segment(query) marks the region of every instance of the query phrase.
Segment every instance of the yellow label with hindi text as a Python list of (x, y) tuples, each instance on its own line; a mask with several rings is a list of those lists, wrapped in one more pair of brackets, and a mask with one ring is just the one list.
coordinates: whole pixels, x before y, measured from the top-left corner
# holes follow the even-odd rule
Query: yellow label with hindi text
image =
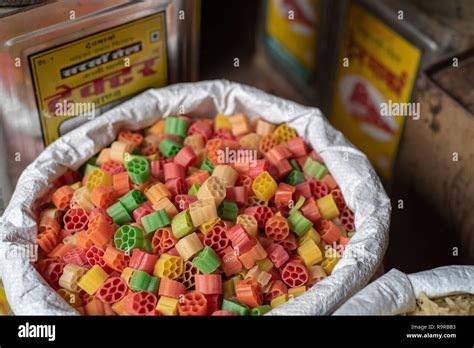
[(388, 108), (409, 104), (421, 56), (422, 51), (359, 5), (352, 3), (350, 6), (338, 64), (338, 68), (331, 117), (331, 123), (342, 132), (353, 143), (366, 154), (376, 169), (385, 180), (390, 180), (404, 123), (408, 115), (384, 113)]
[(44, 144), (48, 145), (63, 134), (94, 117), (97, 109), (108, 104), (133, 95), (147, 88), (165, 86), (168, 82), (167, 40), (165, 12), (163, 11), (50, 49), (28, 56), (31, 69)]

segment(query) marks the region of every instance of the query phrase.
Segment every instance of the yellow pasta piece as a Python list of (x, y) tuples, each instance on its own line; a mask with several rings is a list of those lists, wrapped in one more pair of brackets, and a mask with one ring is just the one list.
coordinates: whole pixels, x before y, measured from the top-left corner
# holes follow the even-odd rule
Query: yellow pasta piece
[(130, 267), (125, 267), (120, 276), (127, 284), (128, 286), (130, 283), (130, 281), (133, 275), (134, 269)]
[(321, 264), (324, 270), (327, 275), (331, 275), (332, 272), (335, 266), (338, 262), (340, 260), (340, 256), (337, 252), (337, 251), (332, 248), (329, 248), (325, 253), (325, 258)]
[(100, 287), (105, 281), (108, 277), (108, 275), (99, 265), (95, 265), (84, 274), (78, 282), (79, 287), (83, 290), (90, 295), (94, 295), (94, 294)]
[(92, 189), (98, 186), (113, 186), (113, 183), (112, 176), (108, 174), (100, 169), (94, 169), (87, 177), (86, 184), (85, 186), (90, 190), (92, 191)]
[(215, 118), (214, 123), (214, 131), (216, 131), (219, 129), (226, 129), (231, 130), (232, 128), (232, 126), (229, 120), (229, 117), (225, 116), (224, 114), (218, 113)]
[(267, 258), (260, 260), (256, 262), (256, 263), (261, 270), (266, 272), (270, 273), (273, 267), (273, 263)]
[(159, 258), (155, 265), (153, 274), (158, 277), (162, 278), (177, 279), (180, 277), (184, 270), (184, 266), (183, 259), (180, 257), (167, 254), (162, 254)]
[(285, 123), (277, 127), (273, 133), (273, 136), (281, 143), (286, 143), (287, 141), (297, 137), (296, 131)]
[(219, 217), (209, 222), (207, 222), (199, 226), (200, 231), (205, 235), (209, 232), (210, 229), (220, 223), (221, 219)]
[(275, 193), (278, 187), (277, 183), (275, 181), (267, 171), (264, 171), (255, 178), (252, 184), (252, 189), (257, 197), (262, 200), (268, 202)]
[(312, 239), (308, 239), (298, 247), (297, 252), (302, 258), (306, 266), (311, 266), (321, 262), (323, 258), (321, 251), (317, 245)]
[(327, 195), (317, 200), (317, 205), (324, 219), (328, 220), (332, 220), (340, 215), (340, 213), (332, 195), (333, 194), (327, 194)]
[(179, 300), (177, 299), (165, 296), (161, 296), (157, 304), (156, 309), (157, 310), (161, 313), (166, 316), (177, 316), (178, 314), (178, 310)]
[(318, 245), (319, 245), (321, 241), (321, 237), (320, 236), (312, 226), (303, 236), (299, 238), (299, 243), (300, 245), (304, 243), (304, 242), (308, 240), (312, 240)]
[(283, 294), (279, 296), (274, 298), (271, 302), (270, 305), (272, 308), (275, 308), (280, 305), (288, 301), (289, 297), (288, 294)]
[(306, 287), (304, 286), (299, 286), (301, 287), (289, 288), (288, 290), (288, 294), (289, 298), (293, 298), (301, 295), (306, 292)]

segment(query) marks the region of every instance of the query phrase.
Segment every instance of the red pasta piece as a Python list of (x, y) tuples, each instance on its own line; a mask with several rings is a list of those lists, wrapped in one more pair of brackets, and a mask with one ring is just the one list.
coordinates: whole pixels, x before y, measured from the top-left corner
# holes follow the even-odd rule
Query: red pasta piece
[(277, 243), (283, 246), (287, 251), (291, 251), (296, 250), (297, 246), (298, 248), (298, 243), (295, 234), (291, 233), (290, 233), (286, 239), (281, 241), (277, 241)]
[(257, 160), (255, 165), (250, 167), (248, 174), (249, 177), (253, 179), (254, 179), (260, 174), (264, 171), (268, 171), (269, 169), (270, 164), (268, 160), (264, 159), (260, 159), (262, 160)]
[(98, 216), (96, 215), (102, 215), (109, 224), (112, 224), (113, 222), (112, 218), (109, 216), (104, 208), (93, 208), (89, 214), (89, 221), (96, 220), (94, 219)]
[(166, 163), (163, 168), (165, 177), (165, 181), (167, 181), (173, 179), (180, 178), (184, 179), (186, 175), (185, 174), (185, 168), (179, 164), (173, 163)]
[(52, 217), (45, 216), (41, 218), (41, 219), (38, 226), (38, 232), (41, 233), (49, 233), (49, 232), (57, 236), (60, 230), (60, 226), (57, 220)]
[(200, 120), (201, 121), (197, 121), (189, 127), (188, 131), (188, 135), (197, 134), (198, 134), (202, 135), (206, 142), (208, 140), (212, 137), (213, 132), (212, 127), (208, 124), (207, 123)]
[(49, 258), (39, 260), (36, 264), (36, 269), (37, 269), (39, 273), (43, 275), (46, 269), (50, 264), (54, 262), (58, 262), (58, 260), (57, 259)]
[(172, 279), (166, 278), (162, 278), (160, 282), (158, 293), (161, 297), (162, 296), (173, 298), (178, 298), (186, 292), (186, 288), (184, 284), (178, 281)]
[(260, 206), (256, 207), (250, 207), (245, 209), (244, 214), (250, 215), (254, 216), (257, 221), (258, 227), (263, 229), (268, 219), (270, 219), (274, 214), (271, 208), (267, 206)]
[[(191, 147), (187, 146), (185, 146), (177, 153), (173, 160), (175, 164), (182, 166), (184, 170), (188, 169), (190, 165), (194, 163), (196, 159), (196, 155)], [(166, 168), (165, 170), (165, 179), (166, 177)]]
[(74, 233), (70, 231), (66, 231), (65, 229), (60, 229), (60, 231), (58, 233), (57, 238), (58, 242), (63, 242), (64, 238), (65, 238), (74, 234)]
[(323, 217), (322, 216), (314, 198), (312, 197), (308, 199), (307, 199), (301, 209), (301, 213), (308, 219), (314, 223), (321, 219)]
[(332, 244), (338, 241), (339, 237), (341, 236), (341, 232), (339, 229), (332, 221), (322, 220), (322, 227), (318, 230), (321, 236), (321, 239), (327, 244)]
[(88, 263), (90, 267), (91, 267), (97, 264), (98, 265), (108, 273), (112, 271), (110, 267), (106, 264), (103, 258), (105, 253), (105, 250), (95, 245), (91, 245), (93, 246), (89, 247), (85, 254)]
[(101, 247), (105, 247), (112, 237), (115, 231), (114, 227), (108, 222), (107, 218), (100, 214), (97, 214), (94, 218), (89, 220), (88, 227), (86, 231), (88, 237), (93, 244)]
[(70, 203), (73, 197), (74, 191), (70, 186), (64, 185), (56, 190), (52, 195), (51, 198), (53, 203), (59, 210), (63, 210), (63, 211), (67, 210), (70, 206)]
[(99, 289), (96, 294), (96, 297), (102, 301), (109, 304), (114, 303), (121, 300), (126, 295), (128, 290), (128, 286), (122, 278), (118, 277), (111, 277), (106, 280)]
[(120, 162), (114, 160), (110, 160), (105, 162), (101, 165), (101, 170), (102, 170), (107, 173), (107, 174), (112, 175), (118, 174), (122, 172), (125, 172), (125, 168), (124, 167)]
[(139, 222), (143, 216), (145, 216), (155, 212), (155, 210), (152, 205), (151, 201), (147, 200), (138, 207), (132, 212), (132, 215), (135, 221)]
[[(155, 178), (158, 178), (161, 174), (159, 173), (163, 173), (164, 176), (164, 174), (163, 167), (163, 161), (159, 160), (154, 160), (150, 162), (151, 171), (151, 175)], [(163, 175), (163, 179), (164, 177)]]
[(322, 179), (322, 180), (328, 187), (329, 191), (331, 191), (337, 188), (338, 187), (337, 183), (331, 174), (326, 174)]
[(278, 216), (273, 216), (269, 219), (268, 219), (265, 225), (265, 234), (270, 240), (279, 241), (286, 239), (288, 237), (290, 230), (288, 221), (284, 217)]
[[(150, 156), (154, 154), (158, 154), (159, 153), (159, 149), (157, 145), (155, 144), (149, 144), (147, 145), (141, 149), (140, 154), (143, 156)], [(161, 153), (160, 156), (162, 156)]]
[(63, 257), (63, 261), (67, 264), (74, 264), (83, 267), (87, 266), (88, 267), (90, 266), (86, 257), (86, 253), (84, 249), (76, 247), (76, 248), (71, 249), (68, 251), (66, 253)]
[(212, 314), (220, 309), (222, 305), (222, 301), (223, 297), (221, 294), (204, 294), (205, 297), (207, 302), (207, 311), (206, 315), (212, 315)]
[(104, 254), (103, 259), (106, 264), (107, 265), (112, 269), (119, 272), (122, 272), (125, 267), (127, 267), (130, 259), (130, 256), (115, 248), (111, 246), (108, 246)]
[(218, 253), (221, 261), (220, 269), (225, 273), (227, 277), (231, 276), (241, 271), (243, 266), (238, 257), (236, 251), (229, 246), (222, 251)]
[(136, 147), (140, 147), (142, 143), (143, 139), (143, 137), (140, 133), (134, 132), (127, 130), (122, 130), (121, 132), (120, 130), (118, 137), (118, 141), (124, 142), (125, 143), (134, 145)]
[(242, 255), (251, 249), (257, 242), (252, 238), (241, 224), (237, 224), (227, 231), (226, 234), (230, 241), (234, 249), (238, 255)]
[(289, 255), (287, 251), (284, 249), (282, 245), (273, 243), (269, 245), (266, 249), (266, 251), (270, 260), (271, 260), (275, 267), (279, 268), (285, 264), (289, 259)]
[(355, 230), (354, 219), (354, 213), (347, 207), (341, 211), (340, 217), (340, 221), (341, 223), (344, 227), (347, 232), (351, 232)]
[(323, 197), (329, 193), (329, 190), (326, 184), (322, 181), (314, 179), (313, 179), (309, 181), (309, 183), (310, 187), (312, 196), (317, 200)]
[(331, 195), (332, 195), (335, 202), (337, 206), (339, 211), (343, 211), (346, 206), (346, 203), (344, 198), (340, 189), (335, 189), (331, 191)]
[(275, 298), (284, 294), (288, 294), (288, 289), (284, 282), (280, 280), (274, 280), (270, 288), (266, 294), (265, 297), (266, 302), (269, 303)]
[(236, 298), (238, 301), (247, 305), (251, 308), (256, 307), (262, 304), (263, 298), (258, 284), (255, 279), (251, 278), (238, 281), (235, 287), (236, 294)]
[(157, 297), (153, 294), (149, 292), (145, 291), (141, 291), (132, 294), (126, 297), (124, 305), (124, 308), (126, 312), (132, 315), (147, 315), (153, 311), (154, 311), (157, 304)]
[(183, 194), (179, 194), (181, 195), (176, 195), (175, 200), (176, 206), (179, 211), (181, 211), (189, 208), (189, 205), (194, 202), (197, 201), (197, 197)]
[(305, 197), (306, 198), (310, 198), (312, 195), (311, 186), (309, 181), (305, 181), (305, 182), (299, 184), (294, 187), (296, 188), (295, 195), (295, 199), (297, 199), (301, 196)]
[(140, 249), (134, 248), (129, 263), (129, 267), (143, 271), (151, 274), (158, 259), (159, 255), (150, 254)]
[(187, 194), (186, 193), (188, 189), (186, 182), (183, 178), (176, 178), (168, 180), (164, 183), (166, 187), (172, 195), (173, 197), (177, 195), (183, 194)]
[(86, 229), (89, 219), (87, 212), (83, 208), (75, 206), (77, 207), (70, 208), (66, 213), (63, 218), (64, 227), (66, 231), (71, 232), (77, 232), (81, 230)]
[(56, 290), (60, 288), (59, 282), (59, 278), (60, 278), (63, 272), (64, 267), (64, 263), (60, 262), (51, 262), (46, 268), (43, 274), (43, 277), (47, 280), (48, 284)]
[(47, 253), (51, 252), (56, 246), (57, 246), (58, 242), (57, 236), (52, 232), (44, 232), (37, 235), (37, 241), (39, 248)]
[(222, 276), (219, 274), (195, 274), (195, 286), (197, 291), (205, 295), (209, 295), (220, 294), (222, 293)]
[(160, 255), (165, 252), (169, 251), (177, 243), (177, 239), (173, 235), (170, 227), (166, 227), (162, 228), (158, 228), (154, 234), (151, 242), (154, 253)]
[(247, 189), (243, 186), (236, 186), (234, 187), (227, 187), (226, 190), (226, 195), (225, 199), (230, 201), (234, 201), (239, 207), (243, 207), (247, 204), (248, 198)]
[(216, 225), (208, 231), (208, 232), (205, 236), (203, 241), (204, 245), (211, 247), (214, 251), (218, 252), (224, 249), (229, 245), (230, 241), (226, 234), (225, 230), (222, 226)]
[(290, 287), (298, 287), (303, 285), (307, 283), (309, 278), (308, 272), (306, 268), (300, 263), (295, 261), (289, 261), (282, 270), (281, 276), (284, 283)]
[(215, 132), (215, 136), (221, 139), (226, 139), (233, 140), (234, 138), (230, 130), (224, 128), (220, 128)]
[(254, 194), (252, 187), (253, 180), (250, 176), (246, 175), (240, 175), (236, 182), (236, 186), (242, 186), (246, 188), (247, 192), (247, 196), (250, 196)]
[(287, 143), (288, 149), (292, 154), (294, 157), (298, 157), (305, 156), (307, 153), (307, 146), (304, 141), (305, 140), (301, 137), (296, 137), (292, 139), (290, 139)]
[(196, 291), (187, 293), (180, 297), (179, 306), (179, 314), (182, 316), (202, 316), (207, 315), (207, 300), (205, 296), (201, 293)]
[(238, 314), (236, 312), (226, 311), (219, 310), (212, 313), (212, 316), (238, 316)]

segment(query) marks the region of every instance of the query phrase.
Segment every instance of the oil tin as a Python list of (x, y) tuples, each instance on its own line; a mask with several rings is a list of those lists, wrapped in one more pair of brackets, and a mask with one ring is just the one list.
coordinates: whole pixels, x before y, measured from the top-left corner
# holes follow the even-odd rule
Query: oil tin
[(274, 62), (284, 68), (283, 70), (290, 74), (294, 81), (299, 81), (300, 85), (313, 86), (315, 81), (315, 73), (317, 61), (316, 57), (319, 34), (322, 1), (318, 0), (291, 1), (271, 0), (265, 1), (264, 40), (265, 51)]
[(117, 0), (68, 0), (54, 1), (50, 0), (29, 6), (3, 10), (0, 20), (0, 109), (5, 146), (5, 156), (10, 184), (14, 184), (20, 172), (49, 144), (65, 133), (102, 113), (106, 110), (147, 88), (158, 87), (181, 81), (192, 81), (197, 79), (200, 8), (200, 0), (157, 0), (139, 1)]
[(328, 87), (334, 79), (334, 69), (330, 68), (337, 57), (337, 44), (341, 31), (343, 21), (333, 19), (342, 17), (347, 4), (347, 0), (332, 1), (328, 0), (267, 0), (262, 3), (260, 31), (257, 60), (267, 73), (271, 79), (279, 79), (274, 81), (274, 85), (280, 85), (282, 81), (286, 81), (285, 86), (279, 86), (282, 95), (288, 96), (303, 103), (317, 106), (326, 112), (330, 106), (329, 99), (331, 91)]
[[(383, 1), (351, 1), (347, 9), (345, 27), (340, 45), (339, 57), (335, 66), (337, 70), (333, 94), (330, 120), (334, 126), (343, 132), (345, 136), (365, 153), (386, 183), (390, 182), (402, 132), (407, 118), (419, 119), (419, 107), (416, 115), (417, 103), (410, 103), (418, 72), (457, 50), (462, 49), (464, 43), (452, 39), (457, 35), (451, 30), (443, 26), (406, 1)], [(400, 112), (401, 108), (411, 112)]]

